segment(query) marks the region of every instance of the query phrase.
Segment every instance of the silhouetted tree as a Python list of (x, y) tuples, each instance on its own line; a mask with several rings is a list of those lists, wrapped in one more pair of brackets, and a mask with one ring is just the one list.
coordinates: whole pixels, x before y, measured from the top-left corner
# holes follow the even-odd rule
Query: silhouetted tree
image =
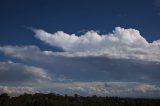
[(73, 96), (64, 95), (64, 96), (57, 94), (51, 93), (47, 94), (37, 93), (32, 95), (30, 94), (24, 94), (16, 97), (12, 97), (8, 96), (9, 95), (5, 93), (0, 95), (0, 106), (160, 106), (160, 99), (142, 99), (128, 98), (110, 97), (99, 97), (95, 95), (91, 96), (92, 97), (88, 96), (86, 97), (80, 96), (77, 94), (76, 94)]

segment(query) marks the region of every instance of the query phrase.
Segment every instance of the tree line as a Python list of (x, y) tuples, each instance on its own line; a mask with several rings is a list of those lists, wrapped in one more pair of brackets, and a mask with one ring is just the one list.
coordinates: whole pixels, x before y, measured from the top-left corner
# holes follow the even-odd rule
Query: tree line
[(14, 97), (9, 95), (5, 93), (0, 95), (0, 106), (160, 106), (160, 99), (152, 99), (128, 98), (110, 97), (99, 97), (95, 95), (91, 96), (85, 96), (87, 97), (81, 96), (80, 96), (76, 94), (74, 96), (62, 95), (52, 93), (46, 94), (39, 93), (33, 94), (25, 94)]

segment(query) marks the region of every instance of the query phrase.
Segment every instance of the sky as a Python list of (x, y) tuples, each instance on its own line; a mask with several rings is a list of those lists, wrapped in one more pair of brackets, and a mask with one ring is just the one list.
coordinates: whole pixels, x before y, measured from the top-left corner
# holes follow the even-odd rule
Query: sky
[(17, 95), (25, 93), (53, 93), (73, 95), (78, 94), (84, 96), (92, 95), (105, 96), (133, 97), (154, 98), (160, 98), (160, 30), (160, 0), (33, 0), (1, 0), (0, 3), (0, 81), (0, 93), (7, 93), (11, 95)]

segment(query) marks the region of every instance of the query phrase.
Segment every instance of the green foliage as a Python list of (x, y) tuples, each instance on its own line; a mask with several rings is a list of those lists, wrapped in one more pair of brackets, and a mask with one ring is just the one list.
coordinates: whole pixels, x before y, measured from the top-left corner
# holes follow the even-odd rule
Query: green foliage
[(94, 95), (90, 97), (86, 97), (80, 96), (76, 94), (73, 96), (64, 95), (64, 96), (57, 94), (52, 93), (48, 94), (37, 93), (32, 95), (30, 94), (24, 94), (17, 97), (11, 97), (7, 95), (9, 94), (1, 94), (0, 97), (0, 106), (160, 106), (160, 99), (137, 99), (112, 97), (99, 97), (95, 95)]

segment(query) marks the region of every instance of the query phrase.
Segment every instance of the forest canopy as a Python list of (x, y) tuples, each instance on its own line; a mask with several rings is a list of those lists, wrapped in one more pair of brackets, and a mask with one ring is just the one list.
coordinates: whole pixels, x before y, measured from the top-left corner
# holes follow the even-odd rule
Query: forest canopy
[(62, 95), (52, 93), (46, 94), (39, 93), (33, 94), (25, 94), (14, 97), (9, 95), (5, 93), (4, 93), (0, 95), (0, 106), (160, 106), (160, 99), (151, 99), (133, 98), (128, 98), (110, 97), (102, 97), (94, 95), (93, 96), (89, 96), (83, 97), (85, 96), (80, 96), (76, 94), (74, 96)]

